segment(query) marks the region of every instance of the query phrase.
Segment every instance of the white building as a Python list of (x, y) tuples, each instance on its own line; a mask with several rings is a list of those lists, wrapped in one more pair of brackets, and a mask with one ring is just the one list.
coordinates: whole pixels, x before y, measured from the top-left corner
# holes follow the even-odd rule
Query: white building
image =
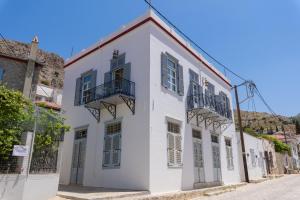
[[(262, 138), (258, 138), (251, 135), (247, 133), (244, 133), (245, 153), (246, 155), (247, 165), (249, 180), (252, 181), (261, 179), (265, 177), (269, 174), (272, 174), (277, 173), (277, 170), (276, 155), (273, 142), (267, 140)], [(241, 177), (243, 181), (245, 180), (242, 155), (240, 152), (240, 167)], [(239, 144), (238, 146), (240, 150), (238, 151), (241, 152), (241, 145)], [(240, 142), (239, 138), (240, 138), (238, 135), (238, 140), (240, 144)]]
[(66, 62), (63, 96), (63, 108), (66, 112), (67, 124), (71, 125), (72, 129), (65, 137), (62, 168), (60, 180), (61, 184), (81, 184), (85, 186), (91, 186), (145, 190), (152, 192), (161, 192), (185, 190), (216, 185), (239, 183), (240, 179), (237, 140), (234, 123), (232, 123), (231, 86), (228, 80), (216, 69), (212, 66), (181, 37), (169, 26), (150, 10), (144, 15), (115, 33), (72, 58)]
[(36, 103), (42, 103), (47, 107), (51, 108), (55, 110), (59, 110), (61, 109), (62, 99), (62, 90), (57, 88), (50, 87), (42, 84), (38, 84), (36, 89), (35, 100)]

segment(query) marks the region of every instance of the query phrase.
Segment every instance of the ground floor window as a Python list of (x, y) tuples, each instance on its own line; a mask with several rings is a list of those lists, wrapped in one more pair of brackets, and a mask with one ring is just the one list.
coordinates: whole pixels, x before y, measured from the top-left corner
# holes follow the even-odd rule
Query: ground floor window
[(103, 167), (113, 168), (118, 167), (120, 167), (121, 153), (121, 122), (115, 122), (113, 123), (107, 124), (105, 130), (104, 144), (103, 153)]
[(232, 144), (232, 140), (229, 138), (225, 138), (226, 153), (227, 163), (227, 167), (229, 170), (233, 170), (234, 169), (233, 160)]
[(182, 138), (180, 132), (180, 125), (175, 123), (169, 122), (168, 121), (167, 128), (167, 142), (168, 140), (167, 146), (168, 162), (168, 166), (171, 167), (178, 167), (182, 165), (182, 147), (181, 142)]

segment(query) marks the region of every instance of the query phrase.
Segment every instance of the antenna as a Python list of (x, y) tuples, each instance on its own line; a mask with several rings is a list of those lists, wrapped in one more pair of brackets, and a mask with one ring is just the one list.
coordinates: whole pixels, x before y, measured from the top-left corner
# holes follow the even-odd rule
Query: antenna
[(74, 48), (72, 46), (70, 55), (72, 58), (73, 54)]

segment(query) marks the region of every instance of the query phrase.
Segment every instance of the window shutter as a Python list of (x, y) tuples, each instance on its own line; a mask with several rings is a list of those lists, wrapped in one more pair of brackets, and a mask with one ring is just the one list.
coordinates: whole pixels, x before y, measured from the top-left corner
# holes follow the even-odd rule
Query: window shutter
[(168, 71), (167, 64), (168, 60), (167, 59), (167, 55), (163, 53), (161, 53), (161, 83), (163, 87), (168, 88), (169, 88), (168, 75)]
[(230, 148), (230, 156), (231, 166), (230, 164), (232, 170), (234, 168), (233, 161), (233, 157), (232, 148)]
[(180, 165), (182, 162), (182, 157), (181, 152), (182, 154), (181, 141), (181, 137), (180, 135), (176, 135), (175, 137), (175, 141), (176, 157), (176, 164)]
[(111, 59), (110, 64), (110, 70), (112, 71), (118, 67), (118, 59)]
[(105, 145), (104, 143), (103, 161), (103, 166), (108, 166), (110, 164), (110, 160), (112, 147), (112, 137), (108, 136), (106, 136), (104, 140)]
[(107, 72), (105, 73), (104, 74), (104, 83), (106, 83), (111, 82), (112, 78), (111, 72)]
[(92, 72), (91, 70), (91, 88), (92, 88), (96, 87), (97, 75), (97, 70), (93, 70)]
[(230, 169), (230, 163), (231, 165), (230, 160), (230, 156), (229, 147), (226, 147), (226, 152), (227, 164), (227, 168)]
[(120, 142), (121, 138), (121, 135), (119, 134), (117, 134), (113, 136), (113, 149), (116, 150), (120, 150), (121, 148), (121, 140)]
[(115, 166), (120, 166), (121, 150), (121, 135), (119, 134), (115, 134), (113, 137), (113, 144), (112, 161), (112, 165)]
[(80, 77), (76, 79), (75, 93), (74, 104), (75, 106), (79, 106), (81, 103), (81, 90), (82, 88), (81, 77)]
[(91, 90), (88, 90), (91, 92), (89, 92), (91, 96), (89, 98), (93, 99), (95, 98), (95, 94), (96, 90), (94, 88), (96, 87), (97, 77), (97, 70), (93, 70), (92, 72), (91, 70)]
[(125, 53), (124, 53), (120, 55), (119, 55), (117, 59), (118, 65), (118, 66), (126, 64), (125, 63)]
[(177, 64), (177, 86), (178, 94), (181, 96), (185, 95), (184, 94), (184, 90), (183, 75), (183, 67), (181, 65)]
[(130, 80), (131, 76), (131, 63), (126, 63), (128, 64), (125, 64), (123, 68), (124, 70), (124, 79), (129, 80)]
[(174, 139), (174, 135), (169, 133), (167, 135), (168, 139), (167, 137), (168, 141), (168, 165), (170, 165), (171, 166), (175, 164), (175, 158), (174, 160), (175, 155), (175, 151), (174, 146), (175, 148)]

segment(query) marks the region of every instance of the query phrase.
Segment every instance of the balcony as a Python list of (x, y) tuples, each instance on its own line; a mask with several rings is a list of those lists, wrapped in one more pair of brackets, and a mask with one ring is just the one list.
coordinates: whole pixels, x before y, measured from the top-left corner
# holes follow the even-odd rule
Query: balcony
[(187, 97), (187, 120), (188, 124), (195, 116), (197, 118), (196, 119), (198, 127), (200, 123), (204, 121), (206, 127), (212, 124), (213, 124), (214, 128), (216, 127), (218, 128), (226, 124), (228, 124), (232, 122), (232, 112), (229, 106), (225, 103), (221, 101), (221, 96), (219, 95), (211, 95), (200, 93), (201, 94), (191, 95)]
[(135, 111), (135, 83), (131, 81), (124, 79), (117, 79), (119, 80), (114, 80), (95, 87), (88, 90), (83, 93), (83, 102), (85, 106), (97, 120), (99, 123), (100, 119), (100, 109), (107, 109), (115, 119), (116, 117), (116, 107), (118, 104), (125, 103), (134, 115)]

